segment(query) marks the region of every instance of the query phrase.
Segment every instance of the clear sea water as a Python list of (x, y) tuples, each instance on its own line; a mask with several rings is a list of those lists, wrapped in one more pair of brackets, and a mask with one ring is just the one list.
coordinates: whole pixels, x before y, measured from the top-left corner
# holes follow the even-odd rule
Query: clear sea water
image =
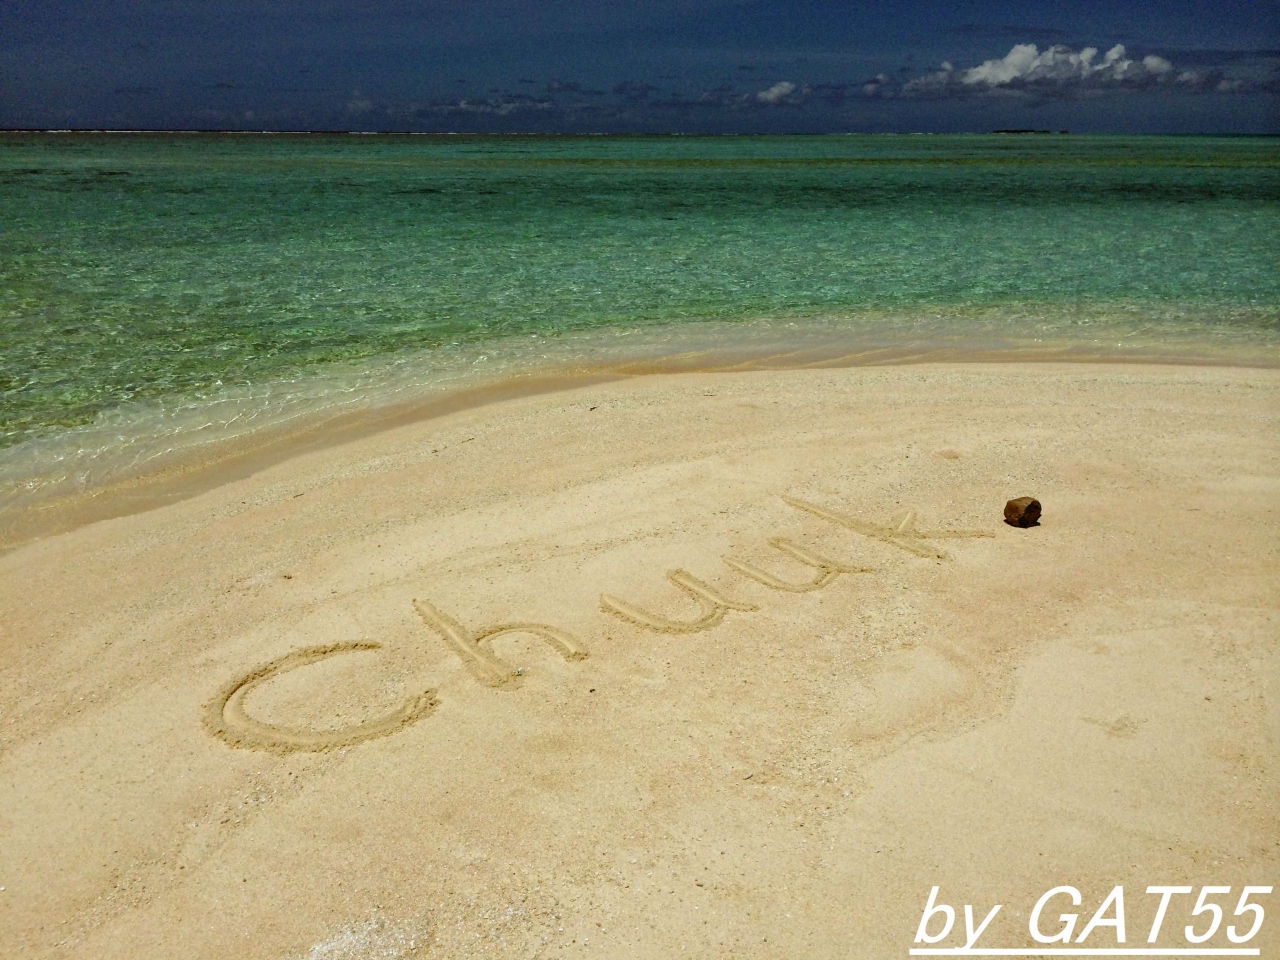
[(0, 134), (0, 507), (54, 491), (87, 488), (168, 462), (178, 452), (294, 419), (367, 406), (542, 364), (598, 364), (667, 351), (823, 344), (1094, 345), (1115, 349), (1174, 349), (1275, 363), (1280, 345), (1280, 139), (1033, 136), (605, 137), (427, 137), (247, 135), (38, 135)]

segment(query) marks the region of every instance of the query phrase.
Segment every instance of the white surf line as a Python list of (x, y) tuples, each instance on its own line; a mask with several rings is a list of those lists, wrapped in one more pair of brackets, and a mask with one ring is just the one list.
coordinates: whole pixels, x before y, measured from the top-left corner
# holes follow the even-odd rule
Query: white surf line
[(1114, 957), (1129, 956), (1168, 957), (1225, 957), (1260, 956), (1260, 948), (1059, 948), (1037, 949), (1011, 948), (911, 948), (908, 954), (912, 956), (1006, 956), (1029, 957), (1082, 956)]

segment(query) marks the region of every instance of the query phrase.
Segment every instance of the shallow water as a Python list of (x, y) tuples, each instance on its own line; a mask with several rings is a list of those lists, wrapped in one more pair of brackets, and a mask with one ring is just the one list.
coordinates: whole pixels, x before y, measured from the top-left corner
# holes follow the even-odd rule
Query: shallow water
[(816, 338), (828, 346), (894, 342), (1112, 344), (1274, 358), (1280, 335), (1280, 140), (1255, 138), (1116, 138), (1059, 136), (606, 138), (182, 135), (0, 135), (0, 457), (0, 505), (56, 488), (94, 486), (210, 441), (328, 410), (374, 404), (538, 364), (590, 364), (695, 347), (780, 349)]

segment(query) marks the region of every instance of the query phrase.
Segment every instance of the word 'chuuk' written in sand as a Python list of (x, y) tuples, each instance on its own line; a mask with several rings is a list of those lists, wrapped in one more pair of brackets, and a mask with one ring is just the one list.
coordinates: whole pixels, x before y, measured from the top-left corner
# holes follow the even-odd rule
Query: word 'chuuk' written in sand
[[(360, 642), (303, 648), (282, 656), (225, 685), (206, 707), (205, 721), (209, 731), (232, 747), (279, 752), (328, 750), (399, 732), (431, 712), (439, 704), (432, 689), (413, 696), (383, 717), (341, 729), (318, 731), (284, 727), (254, 719), (245, 709), (245, 699), (255, 689), (281, 675), (340, 654), (380, 649), (378, 643)], [(584, 659), (588, 653), (569, 632), (544, 623), (510, 622), (473, 632), (426, 600), (414, 599), (414, 607), (424, 623), (446, 643), (478, 679), (494, 688), (517, 683), (521, 672), (503, 661), (493, 650), (493, 641), (505, 635), (522, 634), (540, 638), (568, 662)], [(690, 619), (676, 619), (654, 613), (624, 599), (603, 593), (600, 601), (602, 610), (644, 629), (664, 633), (690, 633), (714, 628), (732, 611), (748, 613), (759, 610), (758, 605), (730, 598), (684, 569), (667, 572), (667, 580), (697, 603), (700, 612)], [(947, 538), (991, 537), (987, 532), (956, 530), (924, 533), (915, 528), (915, 514), (910, 512), (895, 524), (883, 528), (797, 498), (783, 497), (792, 507), (926, 559), (947, 559), (947, 553), (930, 541)], [(772, 547), (815, 572), (809, 579), (796, 582), (778, 577), (745, 561), (725, 556), (723, 562), (741, 576), (774, 590), (800, 594), (825, 588), (840, 575), (870, 571), (823, 556), (782, 537), (768, 540)]]

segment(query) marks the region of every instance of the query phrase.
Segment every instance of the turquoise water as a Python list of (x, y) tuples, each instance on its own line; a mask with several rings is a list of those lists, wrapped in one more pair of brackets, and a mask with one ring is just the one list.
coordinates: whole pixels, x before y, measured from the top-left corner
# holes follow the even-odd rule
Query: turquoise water
[[(699, 326), (729, 343), (764, 323), (784, 343), (789, 330), (819, 323), (828, 336), (998, 337), (1089, 341), (1118, 334), (1134, 342), (1178, 339), (1270, 351), (1280, 340), (1280, 146), (1276, 139), (932, 136), (574, 138), (12, 134), (0, 136), (0, 448), (10, 476), (61, 470), (91, 446), (98, 458), (152, 430), (151, 450), (176, 431), (211, 425), (200, 408), (236, 407), (222, 422), (244, 420), (245, 410), (285, 410), (288, 396), (371, 393), (390, 377), (404, 384), (449, 376), (491, 353), (534, 361), (570, 341), (586, 352), (589, 330), (608, 338), (643, 326), (653, 342)], [(510, 349), (536, 336), (543, 348)]]

